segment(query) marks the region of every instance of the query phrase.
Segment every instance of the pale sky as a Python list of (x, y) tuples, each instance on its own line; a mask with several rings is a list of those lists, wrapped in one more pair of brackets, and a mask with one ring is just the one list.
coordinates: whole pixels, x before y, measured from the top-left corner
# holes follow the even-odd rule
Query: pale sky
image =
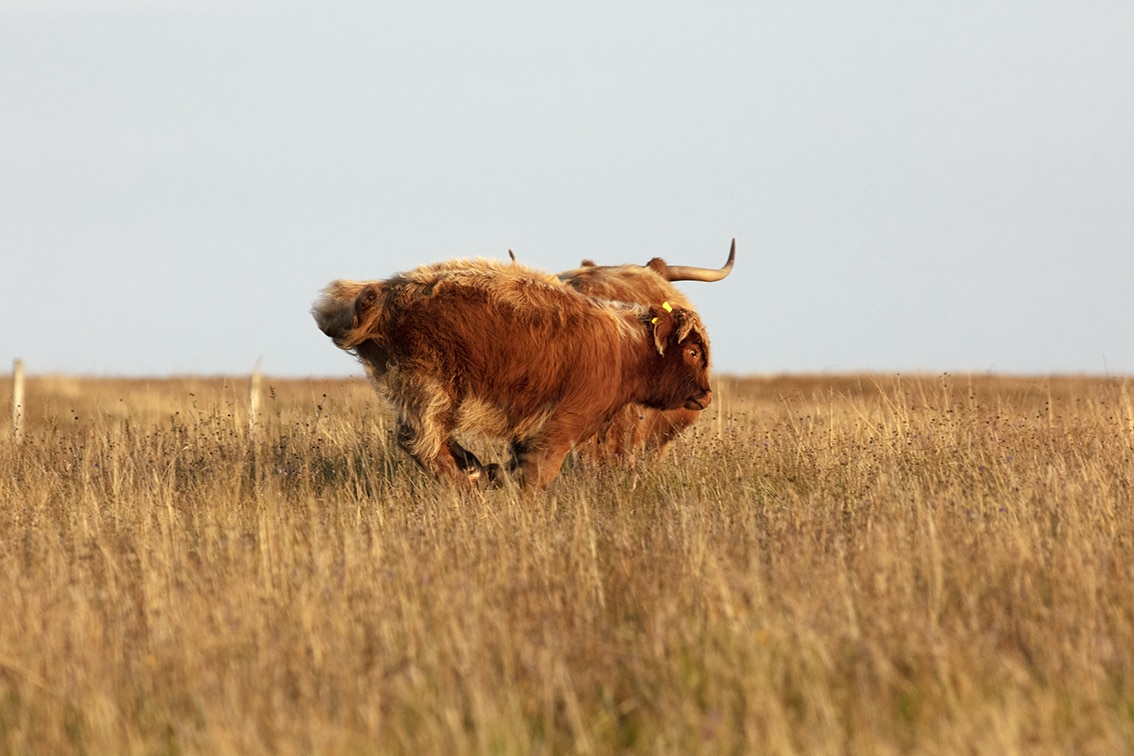
[(586, 256), (606, 265), (662, 257), (677, 264), (719, 267), (737, 238), (736, 270), (721, 283), (681, 285), (707, 323), (717, 373), (848, 372), (1134, 373), (1134, 2), (881, 2), (538, 3), (190, 2), (0, 0), (0, 367), (22, 357), (27, 372), (117, 375), (244, 374), (256, 366), (278, 376), (361, 374), (355, 362), (319, 332), (308, 311), (320, 288), (335, 277), (378, 279), (432, 260), (516, 253), (522, 262), (551, 271), (570, 269)]

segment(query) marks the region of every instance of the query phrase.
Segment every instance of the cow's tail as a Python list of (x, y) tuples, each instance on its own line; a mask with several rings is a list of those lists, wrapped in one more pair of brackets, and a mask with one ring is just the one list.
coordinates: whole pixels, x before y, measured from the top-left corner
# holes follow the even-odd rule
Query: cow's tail
[(337, 346), (345, 350), (352, 349), (373, 335), (370, 331), (374, 323), (383, 282), (364, 282), (344, 280), (335, 280), (323, 289), (320, 297), (313, 306), (311, 311), (321, 331), (331, 338)]

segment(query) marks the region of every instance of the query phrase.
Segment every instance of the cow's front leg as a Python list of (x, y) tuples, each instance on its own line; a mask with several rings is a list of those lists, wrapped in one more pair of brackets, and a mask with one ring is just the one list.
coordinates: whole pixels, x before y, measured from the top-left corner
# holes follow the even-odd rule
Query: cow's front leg
[(565, 458), (572, 446), (570, 438), (545, 438), (526, 443), (512, 442), (513, 459), (511, 467), (519, 470), (522, 485), (545, 489), (555, 478), (561, 470)]
[(496, 463), (485, 465), (471, 452), (464, 448), (454, 440), (449, 440), (448, 449), (459, 468), (465, 472), (471, 482), (478, 483), (498, 483), (500, 466)]
[(397, 428), (397, 439), (400, 446), (426, 471), (439, 480), (449, 481), (459, 485), (468, 486), (472, 481), (468, 473), (461, 468), (450, 449), (450, 442), (437, 434), (422, 429), (407, 421), (400, 421)]

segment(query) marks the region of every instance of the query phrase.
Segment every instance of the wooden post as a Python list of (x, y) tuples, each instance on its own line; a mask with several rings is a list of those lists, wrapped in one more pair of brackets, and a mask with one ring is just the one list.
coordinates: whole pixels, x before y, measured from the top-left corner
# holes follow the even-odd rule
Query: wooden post
[(18, 444), (22, 438), (22, 426), (24, 411), (24, 378), (23, 363), (21, 359), (15, 359), (13, 367), (12, 408), (13, 438)]
[(261, 401), (261, 374), (258, 364), (252, 373), (249, 398), (249, 427), (250, 431), (255, 429), (259, 422), (260, 407)]

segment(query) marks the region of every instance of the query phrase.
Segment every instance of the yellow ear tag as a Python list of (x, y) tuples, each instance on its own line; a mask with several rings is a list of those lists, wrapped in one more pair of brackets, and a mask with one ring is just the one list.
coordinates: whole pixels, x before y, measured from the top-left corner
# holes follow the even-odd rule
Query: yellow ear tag
[[(662, 307), (668, 312), (672, 313), (673, 309), (668, 301), (664, 301)], [(656, 317), (651, 319), (651, 324), (656, 324), (658, 320)]]

